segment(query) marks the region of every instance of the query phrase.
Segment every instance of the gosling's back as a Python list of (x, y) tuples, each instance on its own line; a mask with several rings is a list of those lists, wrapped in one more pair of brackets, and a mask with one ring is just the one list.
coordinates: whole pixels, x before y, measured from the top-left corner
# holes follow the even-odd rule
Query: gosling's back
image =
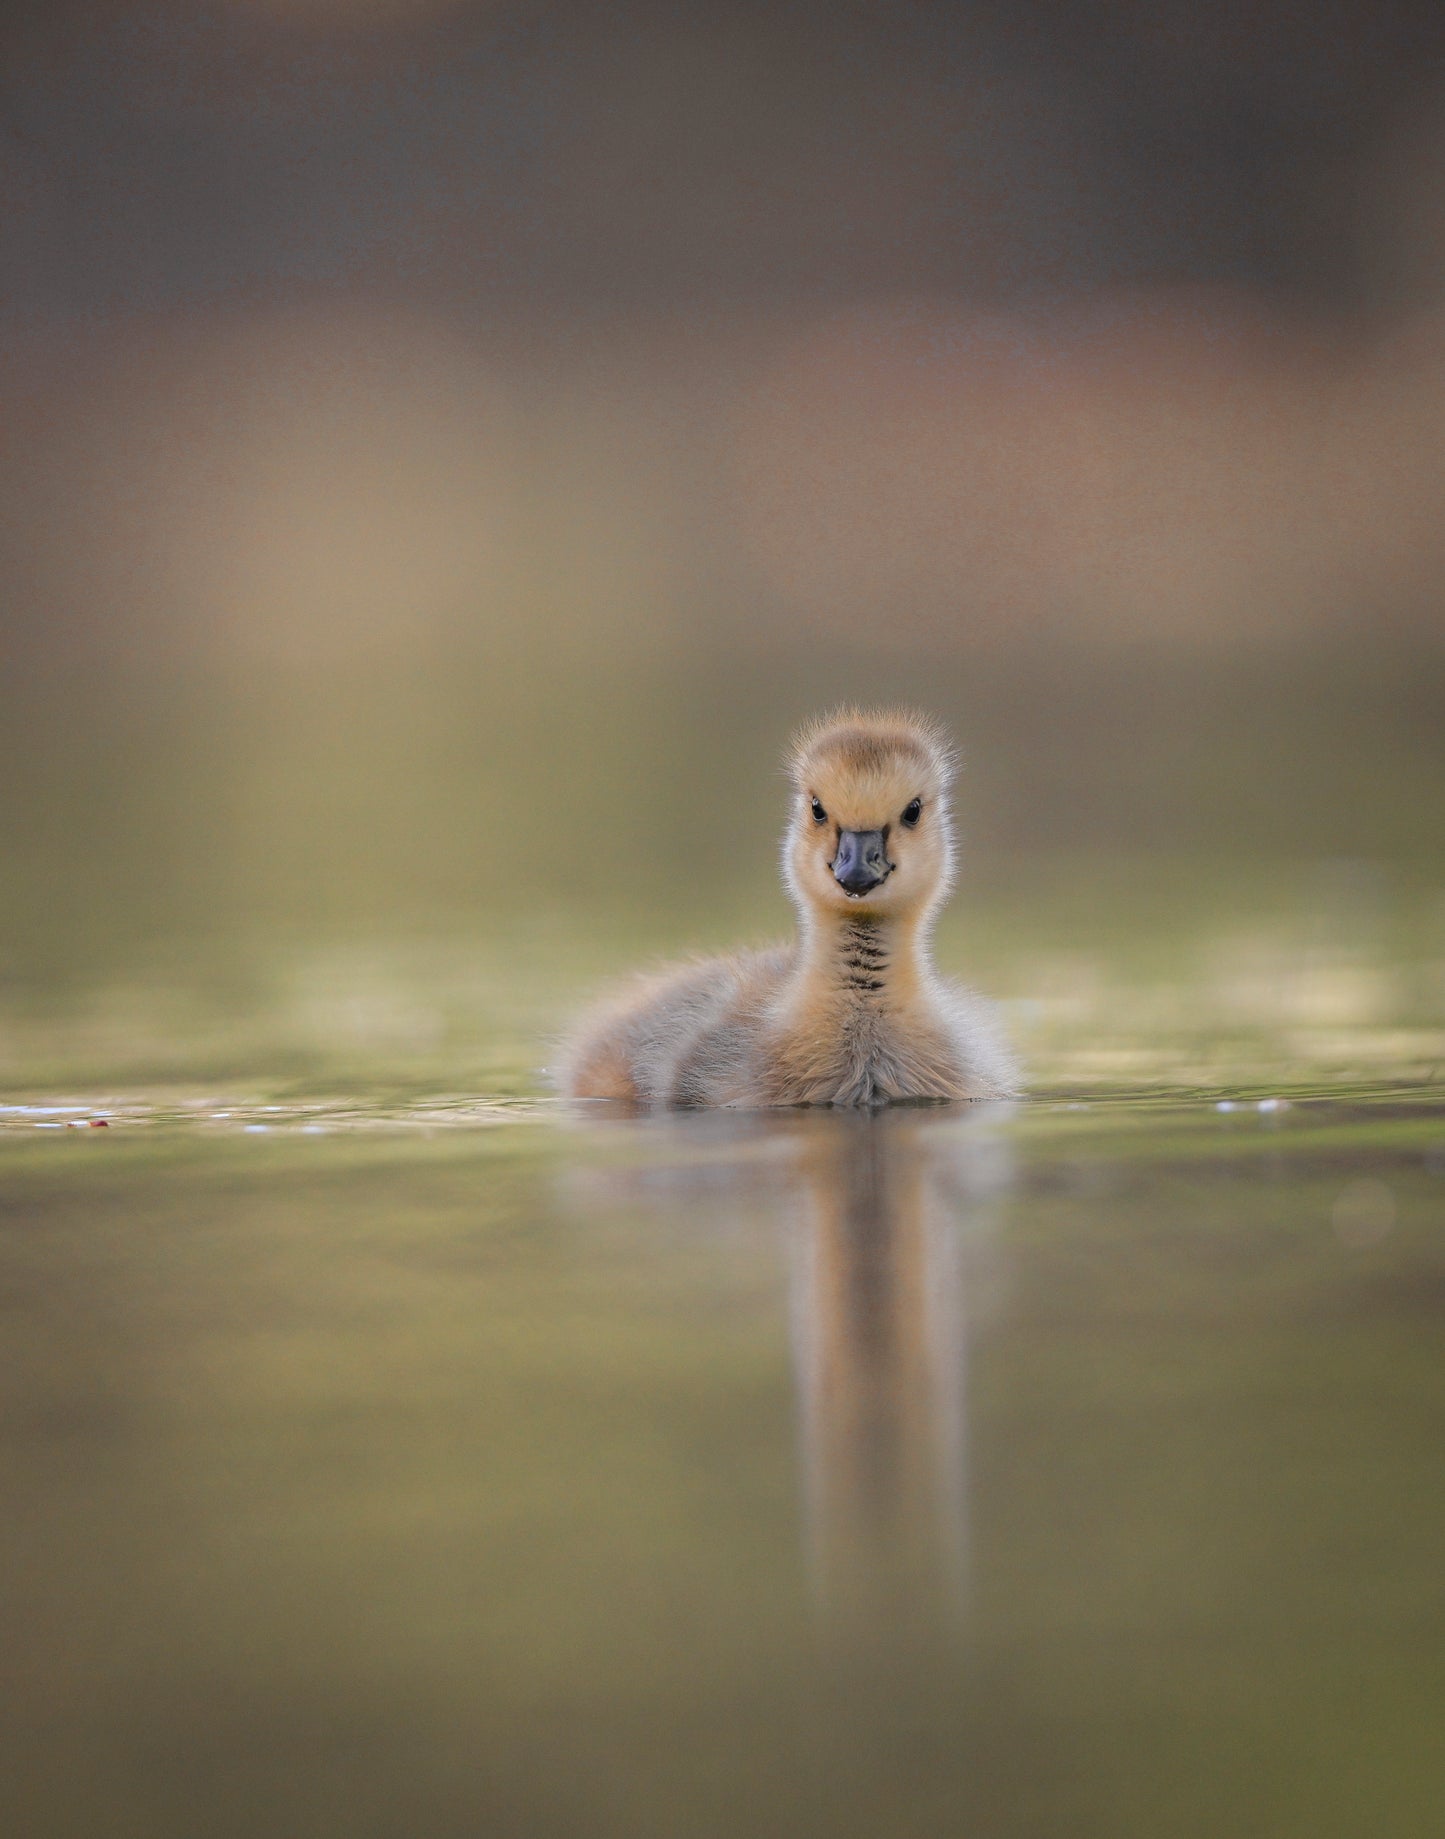
[(690, 962), (639, 978), (583, 1019), (565, 1050), (558, 1083), (568, 1095), (677, 1106), (762, 1105), (759, 1071), (768, 1012), (787, 980), (796, 955), (792, 948), (781, 947)]

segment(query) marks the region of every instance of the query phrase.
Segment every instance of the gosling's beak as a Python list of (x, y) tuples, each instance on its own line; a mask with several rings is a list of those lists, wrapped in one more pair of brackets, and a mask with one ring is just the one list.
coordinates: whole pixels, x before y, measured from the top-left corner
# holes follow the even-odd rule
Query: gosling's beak
[(884, 833), (879, 830), (858, 832), (840, 831), (836, 854), (830, 866), (837, 882), (851, 895), (861, 895), (880, 885), (891, 871), (884, 849)]

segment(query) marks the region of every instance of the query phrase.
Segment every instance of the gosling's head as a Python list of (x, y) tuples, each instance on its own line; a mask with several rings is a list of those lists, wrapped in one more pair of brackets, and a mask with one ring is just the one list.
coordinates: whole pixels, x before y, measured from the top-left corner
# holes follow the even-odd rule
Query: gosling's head
[(948, 794), (953, 772), (952, 752), (938, 728), (927, 718), (902, 710), (866, 711), (847, 709), (808, 725), (794, 742), (788, 767), (795, 791), (793, 814), (784, 840), (784, 873), (795, 898), (803, 908), (821, 916), (916, 917), (926, 914), (947, 892), (952, 877), (953, 849)]

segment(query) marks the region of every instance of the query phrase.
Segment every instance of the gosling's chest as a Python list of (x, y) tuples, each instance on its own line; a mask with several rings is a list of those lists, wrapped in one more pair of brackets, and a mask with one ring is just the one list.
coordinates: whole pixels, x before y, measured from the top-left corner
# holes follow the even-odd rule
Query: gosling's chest
[(912, 1098), (949, 1097), (956, 1088), (957, 1072), (941, 1034), (925, 1019), (891, 1011), (873, 992), (856, 999), (842, 994), (826, 1019), (817, 1017), (799, 1027), (782, 1043), (776, 1066), (779, 1102), (849, 1105), (866, 1105)]

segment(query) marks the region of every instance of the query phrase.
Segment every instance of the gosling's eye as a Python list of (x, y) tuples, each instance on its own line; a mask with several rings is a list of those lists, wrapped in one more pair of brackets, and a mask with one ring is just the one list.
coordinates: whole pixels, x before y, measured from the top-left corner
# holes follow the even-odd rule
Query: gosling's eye
[(811, 811), (814, 821), (819, 824), (827, 822), (827, 813), (815, 795), (811, 800)]
[(910, 802), (901, 815), (901, 821), (907, 827), (912, 828), (919, 822), (922, 808), (921, 799), (916, 798)]

